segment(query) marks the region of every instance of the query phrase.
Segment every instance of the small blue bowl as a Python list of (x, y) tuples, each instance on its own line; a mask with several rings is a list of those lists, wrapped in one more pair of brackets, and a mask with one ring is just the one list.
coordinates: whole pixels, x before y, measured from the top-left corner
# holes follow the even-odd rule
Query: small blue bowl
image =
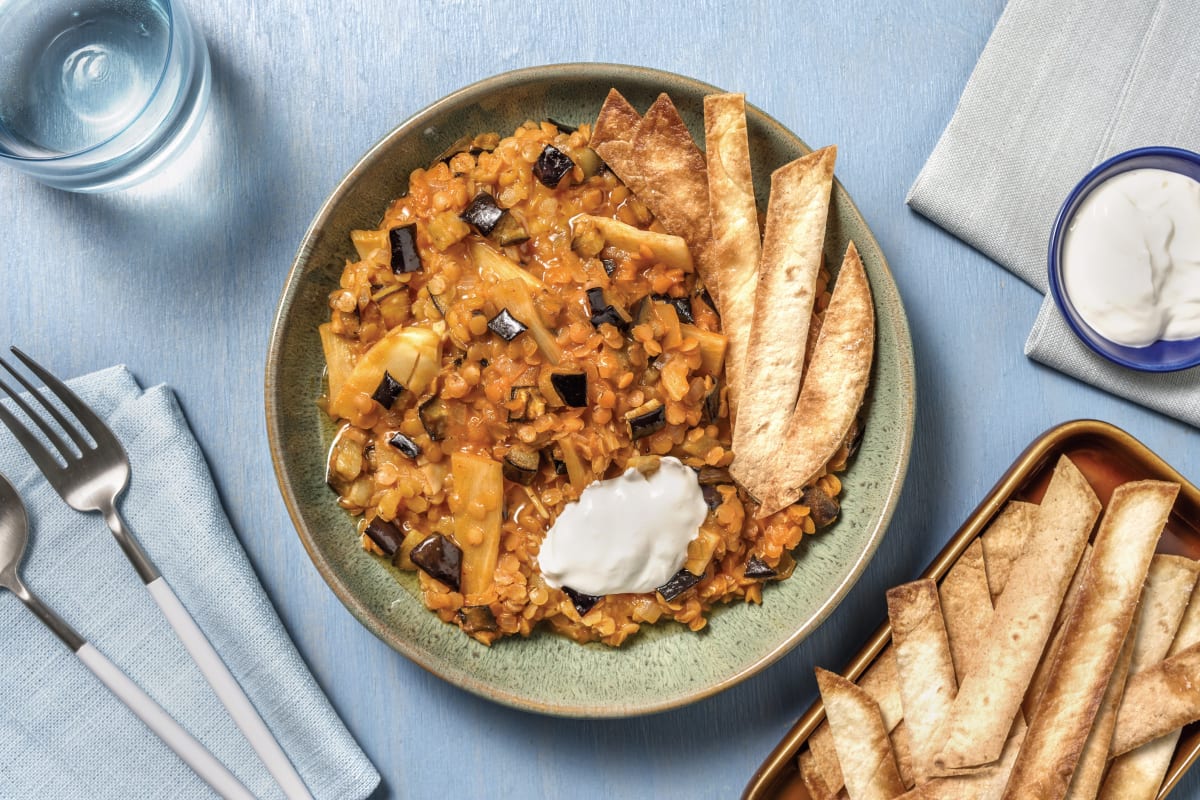
[(1049, 241), (1048, 262), (1050, 292), (1071, 329), (1092, 350), (1113, 362), (1132, 369), (1153, 372), (1171, 372), (1200, 365), (1200, 338), (1175, 341), (1159, 340), (1146, 347), (1131, 347), (1109, 341), (1087, 324), (1072, 305), (1063, 281), (1061, 259), (1064, 238), (1076, 210), (1095, 187), (1112, 177), (1132, 170), (1150, 168), (1172, 171), (1200, 181), (1200, 154), (1182, 149), (1167, 147), (1145, 147), (1118, 154), (1092, 169), (1074, 188), (1066, 199), (1056, 219)]

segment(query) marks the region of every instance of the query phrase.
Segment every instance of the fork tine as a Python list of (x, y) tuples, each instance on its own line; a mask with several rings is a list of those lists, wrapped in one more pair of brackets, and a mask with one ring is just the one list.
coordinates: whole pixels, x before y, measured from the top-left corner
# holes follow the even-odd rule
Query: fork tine
[[(71, 461), (75, 456), (74, 452), (67, 446), (49, 424), (5, 382), (0, 379), (0, 389), (33, 421), (66, 461)], [(0, 358), (0, 365), (8, 367)], [(16, 417), (12, 416), (10, 411), (10, 415), (15, 422)]]
[[(57, 396), (68, 409), (72, 412), (98, 445), (102, 443), (109, 446), (115, 446), (124, 452), (117, 438), (96, 413), (59, 379), (15, 346), (11, 346), (10, 350), (26, 367), (45, 383), (46, 387)], [(70, 431), (69, 427), (61, 415), (56, 412), (51, 405), (43, 400), (43, 404), (54, 414), (57, 421)], [(90, 444), (81, 443), (76, 439), (82, 450), (92, 449)]]
[[(11, 432), (52, 484), (56, 484), (55, 477), (62, 471), (62, 466), (56, 462), (52, 455), (25, 426), (10, 412), (0, 403), (0, 420)], [(8, 395), (21, 404), (17, 397), (7, 386), (0, 381), (0, 385)]]
[[(52, 403), (51, 404), (31, 382), (18, 372), (4, 359), (0, 356), (0, 365), (18, 381), (58, 423), (80, 450), (85, 453), (92, 446)], [(8, 394), (51, 440), (60, 451), (69, 459), (73, 454), (55, 435), (45, 422), (41, 414), (37, 413), (29, 406), (21, 401), (12, 390), (6, 387)]]

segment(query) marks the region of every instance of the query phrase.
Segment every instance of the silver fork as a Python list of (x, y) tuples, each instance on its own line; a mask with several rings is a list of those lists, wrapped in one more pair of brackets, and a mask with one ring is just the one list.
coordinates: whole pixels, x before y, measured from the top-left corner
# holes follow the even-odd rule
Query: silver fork
[(228, 800), (253, 800), (253, 795), (198, 741), (183, 728), (160, 706), (123, 672), (26, 587), (20, 576), (20, 567), (28, 541), (28, 518), (20, 496), (4, 476), (0, 474), (0, 587), (9, 589), (137, 716), (222, 797)]
[(116, 506), (129, 481), (130, 465), (122, 445), (105, 423), (60, 380), (16, 347), (10, 351), (63, 403), (86, 433), (87, 437), (23, 375), (0, 357), (0, 365), (20, 383), (75, 444), (75, 450), (65, 443), (50, 423), (2, 379), (0, 387), (45, 436), (59, 456), (44, 447), (32, 431), (0, 404), (0, 420), (14, 435), (46, 477), (48, 482), (72, 508), (82, 512), (98, 511), (146, 587), (223, 705), (290, 800), (313, 800), (305, 784), (232, 674), (137, 540)]

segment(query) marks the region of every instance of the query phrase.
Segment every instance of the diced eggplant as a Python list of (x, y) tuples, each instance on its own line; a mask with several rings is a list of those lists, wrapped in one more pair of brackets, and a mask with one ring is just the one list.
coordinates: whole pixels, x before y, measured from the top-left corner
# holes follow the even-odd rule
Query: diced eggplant
[(469, 634), (484, 633), (491, 633), (499, 630), (494, 616), (489, 606), (471, 606), (460, 609), (457, 613), (457, 617), (464, 632)]
[(671, 304), (675, 307), (679, 320), (684, 323), (693, 324), (694, 322), (690, 298), (686, 297), (673, 297), (663, 294), (657, 294), (652, 296), (655, 301)]
[(788, 579), (793, 573), (797, 563), (793, 555), (789, 551), (785, 551), (781, 554), (778, 566), (776, 568), (776, 575), (770, 580), (780, 581)]
[(556, 475), (564, 475), (568, 474), (567, 464), (562, 459), (552, 456), (551, 460), (554, 467), (554, 471)]
[(390, 266), (393, 273), (399, 274), (411, 273), (424, 270), (416, 243), (416, 224), (412, 223), (405, 226), (391, 229), (388, 234), (391, 251), (391, 261)]
[(703, 404), (704, 420), (711, 424), (715, 424), (719, 420), (720, 406), (720, 386), (715, 383), (706, 395)]
[(460, 216), (462, 220), (474, 226), (482, 235), (486, 236), (491, 234), (505, 211), (498, 206), (494, 198), (486, 192), (479, 192)]
[(562, 133), (569, 135), (577, 131), (579, 127), (560, 122), (548, 116), (545, 120), (549, 122)]
[(685, 569), (682, 569), (656, 590), (665, 600), (669, 602), (701, 581), (701, 576), (693, 574)]
[(503, 461), (503, 474), (506, 479), (522, 485), (529, 485), (536, 477), (540, 462), (540, 454), (535, 450), (515, 444), (506, 454)]
[(511, 341), (517, 336), (527, 330), (526, 326), (510, 314), (506, 308), (501, 310), (498, 314), (488, 321), (487, 327), (506, 341)]
[(604, 258), (600, 260), (607, 275), (611, 277), (617, 268), (617, 264), (615, 260), (610, 258)]
[(583, 176), (585, 180), (599, 173), (605, 168), (605, 164), (597, 152), (588, 146), (574, 151), (574, 160), (581, 168), (583, 172)]
[(697, 478), (698, 482), (701, 486), (734, 484), (734, 481), (728, 469), (724, 468), (714, 467), (705, 465), (697, 471)]
[(448, 424), (450, 420), (450, 413), (449, 406), (437, 395), (431, 397), (420, 405), (418, 409), (418, 414), (424, 428), (432, 441), (440, 441), (446, 438)]
[(610, 306), (601, 312), (593, 314), (591, 318), (591, 323), (597, 328), (604, 324), (610, 324), (617, 328), (619, 331), (624, 332), (629, 329), (629, 323), (621, 317), (614, 307)]
[(711, 511), (716, 510), (722, 504), (723, 499), (717, 485), (701, 485), (702, 495), (707, 507)]
[(744, 571), (744, 577), (754, 579), (767, 579), (775, 577), (778, 572), (755, 554), (746, 563)]
[(576, 591), (567, 586), (563, 586), (562, 590), (572, 602), (578, 613), (582, 616), (592, 609), (601, 598), (600, 596), (595, 596)]
[(626, 419), (629, 425), (631, 437), (634, 440), (650, 435), (662, 429), (666, 425), (665, 409), (660, 400), (651, 400), (640, 407), (626, 414)]
[(560, 373), (556, 372), (551, 374), (550, 379), (555, 390), (563, 401), (565, 405), (573, 407), (587, 407), (587, 377), (585, 372)]
[(512, 422), (531, 421), (545, 414), (547, 405), (544, 398), (536, 387), (528, 386), (515, 386), (510, 389), (510, 400), (520, 400), (520, 408), (516, 410), (510, 410), (508, 420)]
[(446, 313), (446, 299), (441, 295), (436, 294), (432, 292), (429, 292), (429, 296), (432, 303), (441, 316), (445, 319)]
[(533, 174), (542, 184), (552, 189), (556, 188), (564, 177), (573, 169), (574, 163), (566, 154), (551, 145), (546, 145), (534, 165)]
[(707, 288), (702, 288), (699, 297), (715, 312), (718, 310), (712, 297)]
[(609, 304), (605, 298), (603, 288), (599, 287), (594, 287), (586, 290), (586, 294), (588, 299), (590, 309), (593, 314), (600, 312), (607, 308)]
[(585, 259), (597, 257), (605, 246), (605, 238), (594, 225), (580, 224), (574, 227), (574, 233), (571, 244), (571, 248), (580, 258)]
[(394, 447), (409, 458), (416, 459), (422, 452), (420, 447), (410, 438), (401, 432), (397, 432), (388, 439), (388, 443)]
[(394, 556), (398, 550), (404, 538), (404, 534), (395, 524), (376, 516), (366, 527), (364, 531), (374, 544), (389, 558)]
[(810, 516), (817, 529), (825, 528), (836, 520), (840, 512), (840, 504), (836, 497), (830, 496), (818, 483), (804, 489), (799, 502), (810, 509)]
[(506, 210), (498, 220), (491, 234), (492, 241), (503, 247), (519, 245), (527, 241), (531, 238), (524, 225), (514, 216)]
[(372, 395), (372, 399), (376, 401), (386, 409), (391, 409), (397, 399), (404, 389), (403, 385), (398, 381), (394, 379), (390, 373), (385, 370), (383, 377)]
[(462, 551), (457, 544), (440, 534), (432, 534), (420, 542), (412, 551), (410, 557), (414, 564), (433, 578), (448, 586), (454, 591), (458, 591), (460, 587), (462, 558)]

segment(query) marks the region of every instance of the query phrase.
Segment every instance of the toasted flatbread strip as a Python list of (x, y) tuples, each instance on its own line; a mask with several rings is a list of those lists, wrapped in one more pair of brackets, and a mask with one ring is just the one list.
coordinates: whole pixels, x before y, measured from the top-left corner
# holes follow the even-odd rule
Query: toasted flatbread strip
[(901, 796), (898, 800), (999, 800), (1010, 775), (1012, 767), (1025, 737), (1027, 728), (1023, 717), (1018, 714), (998, 761), (982, 769), (946, 777), (936, 777)]
[(838, 675), (818, 668), (816, 674), (818, 685), (845, 779), (847, 792), (852, 800), (890, 800), (905, 791), (898, 770), (894, 753), (877, 705), (864, 690)]
[[(879, 706), (885, 727), (891, 733), (902, 720), (903, 711), (894, 648), (886, 647), (858, 680), (858, 685), (872, 697)], [(808, 739), (809, 748), (813, 751), (817, 766), (834, 794), (843, 788), (844, 781), (827, 721), (821, 724)], [(823, 799), (814, 795), (814, 800)]]
[(1092, 544), (1086, 545), (1061, 604), (1053, 626), (1050, 641), (1043, 652), (1043, 656), (1030, 682), (1022, 707), (1027, 719), (1032, 719), (1051, 675), (1054, 659), (1061, 645), (1066, 629), (1066, 622), (1075, 608), (1093, 552)]
[(987, 576), (982, 542), (977, 539), (968, 548), (945, 576), (938, 588), (938, 593), (954, 668), (956, 680), (968, 673), (970, 661), (978, 650), (978, 638), (980, 631), (985, 630), (992, 617), (993, 609)]
[(1013, 564), (1019, 556), (1032, 529), (1038, 508), (1035, 504), (1019, 501), (1010, 501), (1001, 510), (981, 537), (990, 593), (994, 601), (1000, 594), (1007, 580)]
[(614, 87), (609, 92), (593, 127), (590, 145), (622, 181), (637, 195), (642, 187), (642, 176), (632, 160), (633, 142), (642, 120), (641, 116)]
[(719, 310), (723, 308), (711, 255), (712, 239), (706, 160), (669, 97), (665, 93), (660, 95), (644, 115), (632, 141), (631, 162), (636, 175), (633, 183), (627, 183), (668, 232), (686, 240), (694, 255), (698, 272)]
[(1132, 629), (1128, 634), (1110, 678), (1094, 721), (1087, 735), (1072, 775), (1069, 779), (1066, 800), (1095, 800), (1109, 760), (1108, 750), (1116, 720), (1116, 715), (1129, 675), (1129, 668), (1133, 652), (1135, 635)]
[(893, 730), (888, 734), (895, 754), (899, 773), (905, 788), (910, 788), (915, 785), (916, 781), (913, 770), (913, 759), (911, 739), (904, 721), (902, 719)]
[(953, 770), (988, 764), (998, 759), (1050, 633), (1050, 628), (1100, 509), (1100, 503), (1084, 477), (1068, 458), (1060, 458), (1038, 513), (1038, 524), (1022, 551), (999, 598), (991, 624), (981, 636), (983, 651), (973, 662), (974, 669), (963, 679), (949, 716), (938, 736), (945, 742), (934, 763), (940, 770)]
[(814, 752), (810, 747), (800, 751), (797, 762), (797, 766), (802, 782), (813, 800), (833, 800), (837, 795), (837, 791), (829, 787), (826, 777), (818, 765)]
[[(1177, 647), (1181, 649), (1200, 640), (1200, 590), (1193, 588), (1183, 607), (1177, 608), (1180, 585), (1190, 579), (1195, 584), (1197, 577), (1195, 570), (1200, 563), (1184, 557), (1157, 554), (1152, 564), (1139, 615), (1138, 632), (1130, 671), (1131, 677), (1151, 667)], [(1175, 730), (1116, 758), (1112, 761), (1099, 794), (1100, 800), (1152, 800), (1157, 794), (1172, 760), (1181, 730)]]
[(930, 740), (947, 715), (957, 690), (957, 684), (936, 582), (931, 579), (923, 579), (892, 588), (887, 593), (888, 612), (892, 630), (892, 644), (895, 651), (905, 723), (911, 743), (914, 776), (919, 783), (929, 778), (933, 754)]
[(1130, 679), (1118, 713), (1110, 754), (1118, 756), (1200, 718), (1200, 642), (1181, 651)]
[[(1043, 695), (1037, 707), (1005, 793), (1005, 799), (1036, 797), (1042, 800), (1057, 800), (1064, 797), (1110, 682), (1134, 617), (1153, 554), (1180, 486), (1176, 484), (1142, 480), (1115, 488), (1093, 545), (1093, 555)], [(1124, 685), (1118, 675), (1117, 695)]]
[(767, 516), (798, 500), (803, 488), (819, 476), (829, 460), (843, 443), (854, 422), (863, 401), (869, 379), (874, 350), (875, 322), (870, 287), (855, 245), (851, 243), (848, 247), (800, 394), (783, 439), (766, 448), (758, 455), (763, 461), (757, 498), (761, 501), (758, 517)]
[(737, 406), (743, 388), (744, 364), (755, 315), (755, 298), (761, 242), (751, 169), (745, 112), (744, 94), (715, 94), (704, 97), (706, 157), (707, 161), (709, 201), (713, 243), (711, 252), (719, 291), (722, 329), (728, 338), (725, 367), (731, 413), (731, 419), (735, 419)]

